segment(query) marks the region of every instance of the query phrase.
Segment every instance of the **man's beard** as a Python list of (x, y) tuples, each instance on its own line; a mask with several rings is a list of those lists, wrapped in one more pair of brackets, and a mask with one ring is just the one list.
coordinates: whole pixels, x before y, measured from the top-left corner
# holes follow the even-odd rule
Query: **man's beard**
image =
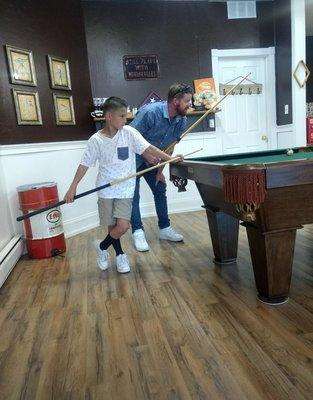
[(188, 108), (186, 107), (182, 108), (184, 107), (178, 106), (176, 109), (177, 115), (184, 116), (187, 114)]

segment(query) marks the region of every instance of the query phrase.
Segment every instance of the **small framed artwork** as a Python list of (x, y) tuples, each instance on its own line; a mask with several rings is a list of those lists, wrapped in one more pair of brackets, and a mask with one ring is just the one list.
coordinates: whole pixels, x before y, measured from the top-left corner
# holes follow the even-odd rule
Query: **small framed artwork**
[(23, 85), (36, 86), (37, 84), (35, 69), (34, 64), (32, 51), (23, 49), (16, 47), (6, 45), (6, 50), (8, 61), (10, 75), (10, 79), (12, 84), (18, 84)]
[(38, 93), (37, 91), (27, 91), (15, 89), (12, 89), (18, 125), (42, 125), (42, 120), (40, 107)]
[(138, 109), (144, 106), (144, 105), (156, 102), (162, 101), (162, 98), (156, 93), (154, 92), (152, 90), (138, 106)]
[(73, 99), (71, 95), (57, 94), (53, 93), (53, 97), (55, 112), (56, 124), (59, 125), (74, 125), (76, 124), (73, 104)]
[(48, 59), (50, 74), (51, 87), (54, 89), (71, 90), (71, 84), (69, 68), (69, 64), (68, 60), (58, 57), (48, 55)]

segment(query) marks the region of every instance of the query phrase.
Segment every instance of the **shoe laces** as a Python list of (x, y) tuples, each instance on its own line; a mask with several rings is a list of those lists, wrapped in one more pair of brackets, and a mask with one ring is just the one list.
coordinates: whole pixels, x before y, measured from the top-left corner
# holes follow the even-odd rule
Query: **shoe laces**
[(137, 237), (141, 237), (144, 236), (144, 231), (140, 229), (141, 230), (137, 230), (132, 234)]
[(108, 254), (106, 250), (101, 250), (100, 248), (100, 257), (101, 261), (106, 261), (108, 258)]
[(118, 256), (121, 260), (125, 261), (123, 260), (127, 260), (127, 255), (124, 253), (123, 253)]

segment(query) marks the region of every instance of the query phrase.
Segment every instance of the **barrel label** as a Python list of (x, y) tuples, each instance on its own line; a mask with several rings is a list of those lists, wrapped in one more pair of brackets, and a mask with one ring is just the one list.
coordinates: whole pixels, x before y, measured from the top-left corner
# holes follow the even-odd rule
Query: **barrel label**
[[(30, 218), (31, 229), (32, 233), (32, 239), (44, 239), (49, 238), (60, 235), (64, 232), (63, 230), (62, 217), (61, 212), (59, 207), (50, 210), (36, 215)], [(34, 210), (29, 210), (30, 212)]]

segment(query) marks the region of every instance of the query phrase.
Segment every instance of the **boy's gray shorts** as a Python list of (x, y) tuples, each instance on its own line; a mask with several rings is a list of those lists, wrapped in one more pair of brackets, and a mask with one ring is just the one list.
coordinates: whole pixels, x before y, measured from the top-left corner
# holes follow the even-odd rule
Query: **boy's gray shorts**
[(123, 219), (130, 221), (131, 217), (132, 209), (132, 198), (113, 199), (109, 198), (98, 198), (98, 209), (99, 213), (100, 225), (107, 226), (111, 225), (115, 225), (118, 218)]

